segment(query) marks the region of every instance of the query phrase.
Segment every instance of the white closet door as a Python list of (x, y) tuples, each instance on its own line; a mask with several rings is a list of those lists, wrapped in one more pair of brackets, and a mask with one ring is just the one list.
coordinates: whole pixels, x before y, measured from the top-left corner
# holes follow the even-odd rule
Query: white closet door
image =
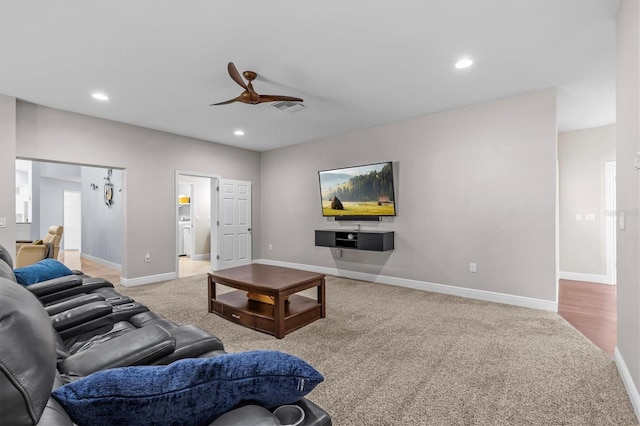
[(251, 252), (252, 243), (251, 238), (251, 182), (226, 179), (219, 179), (219, 236), (220, 248), (217, 269), (223, 269), (250, 264), (252, 263)]

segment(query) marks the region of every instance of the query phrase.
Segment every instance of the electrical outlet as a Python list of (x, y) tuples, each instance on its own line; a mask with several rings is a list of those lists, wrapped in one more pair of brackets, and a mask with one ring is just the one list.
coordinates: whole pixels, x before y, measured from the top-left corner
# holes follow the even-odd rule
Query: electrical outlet
[(469, 271), (474, 273), (477, 272), (477, 267), (476, 263), (470, 263), (469, 266)]
[(150, 263), (151, 261), (151, 257), (149, 253), (146, 253), (144, 259), (145, 263)]
[(269, 244), (269, 248), (268, 246), (269, 250), (271, 250), (273, 249), (273, 245), (271, 244)]

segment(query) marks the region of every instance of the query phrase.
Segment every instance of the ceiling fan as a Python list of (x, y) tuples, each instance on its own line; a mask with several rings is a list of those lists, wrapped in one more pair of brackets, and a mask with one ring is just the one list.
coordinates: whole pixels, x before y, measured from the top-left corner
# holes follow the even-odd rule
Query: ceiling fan
[(247, 81), (246, 85), (237, 69), (233, 63), (229, 61), (228, 68), (229, 75), (236, 83), (245, 89), (238, 97), (222, 102), (209, 105), (212, 106), (229, 104), (235, 102), (240, 102), (250, 104), (256, 104), (270, 102), (286, 101), (299, 102), (304, 102), (301, 98), (279, 95), (260, 95), (253, 89), (252, 82), (257, 76), (257, 73), (250, 71), (244, 71), (242, 75), (244, 76)]

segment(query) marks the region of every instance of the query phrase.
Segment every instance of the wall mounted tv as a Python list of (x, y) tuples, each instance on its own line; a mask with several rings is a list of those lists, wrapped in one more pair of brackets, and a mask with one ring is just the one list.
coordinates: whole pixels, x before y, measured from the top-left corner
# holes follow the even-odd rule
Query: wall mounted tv
[(323, 217), (333, 217), (337, 220), (378, 220), (382, 216), (396, 216), (396, 211), (394, 191), (393, 169), (392, 162), (380, 163), (328, 170), (318, 172), (319, 177)]

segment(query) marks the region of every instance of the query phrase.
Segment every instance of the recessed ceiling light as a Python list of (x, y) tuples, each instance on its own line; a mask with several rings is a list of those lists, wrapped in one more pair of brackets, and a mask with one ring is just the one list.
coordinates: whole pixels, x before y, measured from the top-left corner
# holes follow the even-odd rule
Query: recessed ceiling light
[(240, 130), (235, 130), (234, 133), (236, 136), (242, 136), (244, 135), (244, 131)]
[(471, 59), (467, 58), (462, 58), (456, 62), (455, 67), (459, 69), (462, 69), (470, 67), (473, 63), (473, 62)]
[(109, 97), (105, 94), (100, 92), (96, 92), (92, 94), (92, 96), (93, 98), (98, 100), (105, 101), (109, 100)]

